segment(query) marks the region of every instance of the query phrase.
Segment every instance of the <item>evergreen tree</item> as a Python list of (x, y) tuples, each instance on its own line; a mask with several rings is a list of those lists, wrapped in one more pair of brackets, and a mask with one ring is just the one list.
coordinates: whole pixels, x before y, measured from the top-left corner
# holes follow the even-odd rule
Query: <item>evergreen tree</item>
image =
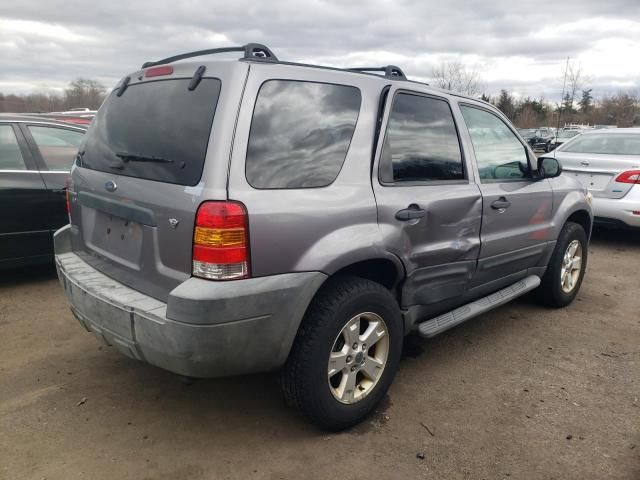
[(593, 104), (593, 98), (591, 94), (592, 89), (582, 90), (582, 97), (579, 103), (581, 112), (587, 114), (592, 110)]
[(513, 98), (504, 88), (500, 92), (496, 105), (511, 121), (515, 121), (516, 112), (515, 103)]

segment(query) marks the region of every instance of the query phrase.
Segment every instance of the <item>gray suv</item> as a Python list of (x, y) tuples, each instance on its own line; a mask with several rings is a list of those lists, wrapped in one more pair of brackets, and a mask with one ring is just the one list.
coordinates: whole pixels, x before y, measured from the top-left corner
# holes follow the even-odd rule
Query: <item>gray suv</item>
[[(592, 218), (589, 194), (579, 183), (563, 175), (555, 158), (537, 159), (507, 119), (488, 103), (407, 80), (400, 68), (338, 69), (279, 61), (266, 46), (251, 44), (241, 47), (194, 52), (147, 64), (121, 81), (100, 108), (77, 155), (68, 192), (69, 224), (55, 233), (57, 270), (73, 314), (88, 331), (128, 356), (188, 377), (213, 377), (279, 370), (285, 400), (325, 429), (340, 430), (361, 421), (384, 396), (398, 368), (404, 336), (412, 332), (428, 338), (532, 290), (546, 305), (567, 306), (578, 293), (585, 269)], [(228, 52), (240, 52), (239, 58), (202, 57)]]

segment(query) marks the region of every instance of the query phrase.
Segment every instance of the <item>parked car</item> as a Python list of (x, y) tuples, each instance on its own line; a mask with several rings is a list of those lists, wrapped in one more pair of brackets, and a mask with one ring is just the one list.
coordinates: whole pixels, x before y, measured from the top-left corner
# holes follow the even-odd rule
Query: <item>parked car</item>
[(533, 150), (539, 150), (548, 151), (551, 141), (554, 136), (553, 132), (545, 130), (539, 129), (535, 131), (534, 136), (529, 139), (529, 143)]
[(555, 149), (564, 143), (581, 133), (581, 131), (577, 130), (561, 130), (549, 140), (546, 151), (549, 152)]
[(618, 129), (596, 130), (583, 132), (554, 151), (554, 157), (560, 161), (564, 170), (564, 175), (578, 180), (593, 194), (593, 210), (596, 222), (611, 226), (640, 228), (640, 128), (620, 128)]
[(518, 133), (522, 136), (522, 138), (529, 142), (529, 140), (535, 136), (536, 130), (534, 129), (518, 129)]
[(44, 118), (45, 119), (80, 125), (87, 127), (91, 122), (97, 112), (83, 109), (77, 111), (72, 109), (71, 111), (61, 112), (39, 113), (30, 113), (26, 115)]
[(518, 130), (521, 135), (534, 150), (542, 150), (547, 151), (550, 141), (553, 136), (552, 132), (550, 132), (545, 129), (520, 129)]
[[(337, 431), (361, 421), (383, 398), (398, 368), (404, 335), (414, 332), (428, 338), (534, 289), (545, 303), (559, 308), (574, 300), (584, 275), (592, 217), (586, 189), (561, 173), (556, 159), (538, 160), (504, 115), (488, 103), (409, 81), (398, 67), (349, 70), (282, 62), (265, 46), (254, 45), (197, 52), (143, 64), (142, 69), (126, 76), (109, 95), (93, 121), (73, 168), (70, 189), (70, 224), (54, 234), (59, 276), (74, 315), (85, 328), (129, 356), (185, 376), (210, 377), (279, 370), (285, 399), (322, 427)], [(208, 59), (201, 55), (233, 51), (245, 52), (239, 61)]]
[(53, 233), (68, 222), (65, 206), (65, 182), (78, 147), (84, 136), (85, 129), (76, 125), (55, 122), (24, 116), (0, 114), (0, 202), (3, 214), (0, 226), (0, 269), (53, 261)]

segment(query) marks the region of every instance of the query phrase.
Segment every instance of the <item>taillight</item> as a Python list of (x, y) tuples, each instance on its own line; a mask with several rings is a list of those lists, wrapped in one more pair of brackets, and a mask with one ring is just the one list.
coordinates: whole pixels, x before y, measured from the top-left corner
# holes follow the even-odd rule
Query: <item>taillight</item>
[(194, 231), (192, 263), (192, 272), (194, 276), (215, 280), (226, 280), (246, 278), (250, 275), (249, 262), (248, 214), (244, 205), (238, 202), (226, 201), (209, 201), (201, 204), (197, 211)]
[(66, 211), (68, 218), (70, 224), (71, 222), (71, 215), (70, 198), (70, 194), (71, 180), (72, 179), (68, 178), (65, 181), (65, 195), (66, 207)]
[(619, 183), (640, 184), (640, 170), (631, 170), (620, 173), (616, 178), (615, 181)]

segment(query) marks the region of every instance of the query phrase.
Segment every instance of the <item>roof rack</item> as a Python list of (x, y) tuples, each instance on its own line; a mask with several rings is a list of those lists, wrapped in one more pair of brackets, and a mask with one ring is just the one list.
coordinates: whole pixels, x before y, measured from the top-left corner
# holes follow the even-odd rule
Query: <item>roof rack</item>
[(347, 68), (346, 70), (350, 71), (359, 72), (384, 72), (384, 77), (392, 79), (407, 80), (407, 78), (404, 73), (399, 67), (392, 65), (389, 65), (381, 67), (367, 67)]
[(244, 52), (243, 58), (261, 61), (274, 62), (278, 62), (277, 58), (269, 48), (264, 45), (255, 43), (250, 43), (243, 46), (216, 48), (197, 51), (182, 54), (170, 57), (157, 61), (149, 61), (144, 63), (141, 68), (146, 68), (171, 63), (175, 61), (206, 55), (233, 52)]

